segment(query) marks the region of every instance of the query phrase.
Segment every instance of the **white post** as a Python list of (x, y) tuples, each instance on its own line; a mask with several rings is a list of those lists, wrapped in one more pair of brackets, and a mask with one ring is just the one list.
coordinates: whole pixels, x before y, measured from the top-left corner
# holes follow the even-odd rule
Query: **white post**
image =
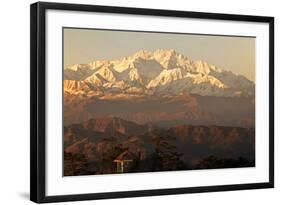
[(124, 163), (125, 162), (121, 161), (121, 171), (123, 174), (124, 170)]

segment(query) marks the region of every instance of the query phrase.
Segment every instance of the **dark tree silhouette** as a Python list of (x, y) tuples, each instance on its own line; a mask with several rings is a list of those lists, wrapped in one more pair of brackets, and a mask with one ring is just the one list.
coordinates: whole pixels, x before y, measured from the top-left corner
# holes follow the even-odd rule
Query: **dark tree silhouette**
[(221, 158), (211, 155), (211, 156), (204, 158), (199, 161), (195, 167), (195, 169), (204, 169), (221, 168), (225, 168), (244, 167), (250, 167), (255, 166), (255, 162), (254, 161), (250, 161), (242, 157), (237, 158), (239, 159), (229, 158)]
[(156, 155), (155, 159), (157, 160), (155, 163), (155, 168), (163, 171), (174, 170), (181, 170), (186, 168), (186, 166), (182, 160), (181, 159), (182, 155), (184, 154), (178, 152), (177, 150), (176, 143), (176, 137), (175, 137), (168, 135), (163, 136), (163, 132), (162, 135), (154, 139), (155, 145), (155, 155)]
[(82, 175), (93, 174), (95, 173), (93, 173), (88, 171), (88, 167), (89, 163), (85, 156), (86, 155), (75, 153), (68, 153), (64, 152), (64, 176)]

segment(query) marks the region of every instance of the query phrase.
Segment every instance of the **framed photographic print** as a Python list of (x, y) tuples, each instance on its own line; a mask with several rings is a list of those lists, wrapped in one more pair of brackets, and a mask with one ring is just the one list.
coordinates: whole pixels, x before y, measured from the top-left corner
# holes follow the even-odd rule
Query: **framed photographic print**
[(128, 197), (264, 188), (274, 188), (274, 17), (269, 17), (133, 8), (39, 2), (31, 5), (31, 187), (31, 200), (38, 203)]

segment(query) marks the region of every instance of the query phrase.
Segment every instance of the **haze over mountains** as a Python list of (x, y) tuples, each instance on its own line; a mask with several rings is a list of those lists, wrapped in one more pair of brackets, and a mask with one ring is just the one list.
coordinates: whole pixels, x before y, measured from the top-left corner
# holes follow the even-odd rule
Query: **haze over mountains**
[(167, 50), (160, 49), (153, 51), (148, 51), (142, 50), (132, 55), (116, 60), (106, 60), (96, 61), (86, 64), (78, 64), (68, 67), (64, 71), (64, 123), (67, 125), (74, 123), (81, 123), (91, 118), (108, 117), (117, 117), (131, 121), (140, 124), (152, 123), (161, 126), (173, 126), (179, 124), (212, 125), (253, 127), (255, 118), (254, 114), (255, 108), (255, 83), (249, 80), (245, 77), (222, 69), (203, 61), (193, 61), (185, 56), (173, 50)]

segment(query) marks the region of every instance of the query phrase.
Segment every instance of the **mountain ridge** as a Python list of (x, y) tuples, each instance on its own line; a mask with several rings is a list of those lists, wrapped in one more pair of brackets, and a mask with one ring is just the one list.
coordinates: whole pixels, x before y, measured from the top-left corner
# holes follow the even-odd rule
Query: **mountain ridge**
[[(187, 164), (189, 168), (194, 169), (200, 160), (204, 159), (209, 156), (224, 157), (235, 159), (242, 157), (250, 161), (255, 160), (255, 128), (249, 128), (217, 126), (189, 125), (185, 124), (164, 128), (147, 126), (137, 130), (131, 126), (142, 126), (131, 122), (117, 118), (102, 119), (91, 119), (81, 124), (75, 124), (64, 127), (64, 150), (66, 153), (79, 154), (83, 154), (89, 161), (97, 163), (107, 159), (110, 163), (120, 154), (127, 150), (139, 158), (147, 166), (149, 161), (158, 153), (163, 153), (166, 160), (170, 155), (174, 156), (181, 157), (181, 160)], [(100, 130), (94, 129), (104, 123), (104, 119), (109, 122), (123, 122), (124, 130), (129, 131), (119, 132), (118, 130), (112, 132), (110, 123), (106, 123), (106, 129)], [(152, 171), (148, 169), (147, 171)]]
[[(95, 61), (88, 64), (76, 64), (64, 69), (64, 79), (78, 85), (75, 81), (82, 82), (86, 82), (89, 88), (80, 89), (81, 93), (88, 96), (104, 96), (108, 94), (122, 94), (126, 97), (133, 95), (150, 95), (162, 93), (176, 95), (182, 92), (187, 92), (204, 96), (222, 96), (229, 97), (254, 96), (255, 91), (255, 83), (249, 80), (244, 76), (238, 75), (209, 64), (205, 61), (193, 61), (183, 55), (172, 49), (159, 49), (152, 51), (141, 50), (130, 56), (128, 56), (115, 60), (111, 60)], [(72, 94), (77, 94), (76, 90), (80, 88), (71, 87), (73, 88), (64, 90)], [(98, 90), (100, 92), (90, 92)]]

